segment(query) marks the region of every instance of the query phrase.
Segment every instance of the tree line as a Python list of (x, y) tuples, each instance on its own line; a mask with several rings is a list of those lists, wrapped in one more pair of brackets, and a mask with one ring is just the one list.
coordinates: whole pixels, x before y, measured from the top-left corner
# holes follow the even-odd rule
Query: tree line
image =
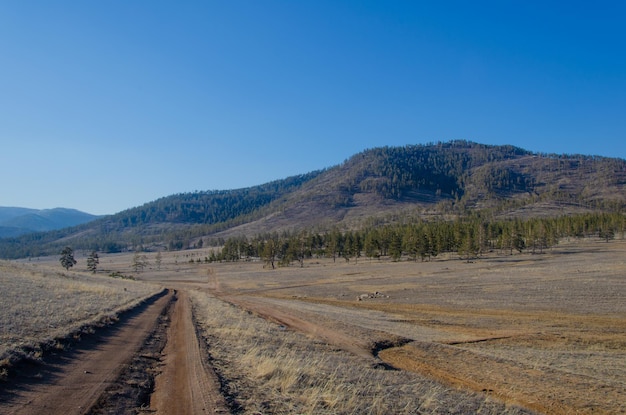
[(442, 253), (457, 253), (459, 257), (469, 261), (494, 250), (509, 255), (523, 252), (540, 253), (558, 244), (560, 238), (579, 238), (595, 236), (608, 241), (618, 236), (623, 239), (626, 229), (626, 216), (619, 213), (596, 213), (579, 215), (543, 218), (500, 220), (489, 219), (477, 214), (455, 220), (417, 221), (409, 223), (370, 227), (359, 230), (344, 230), (334, 229), (320, 233), (308, 230), (258, 235), (250, 239), (244, 236), (228, 238), (220, 249), (212, 249), (204, 261), (236, 261), (260, 258), (271, 268), (296, 264), (303, 266), (305, 258), (324, 257), (356, 262), (363, 257), (368, 259), (387, 258), (397, 262), (402, 259), (426, 261)]

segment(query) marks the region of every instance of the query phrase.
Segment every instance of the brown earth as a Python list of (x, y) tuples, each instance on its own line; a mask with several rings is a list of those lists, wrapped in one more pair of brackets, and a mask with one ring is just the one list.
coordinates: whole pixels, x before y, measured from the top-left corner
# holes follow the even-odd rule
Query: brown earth
[[(515, 329), (498, 329), (447, 324), (441, 322), (421, 323), (423, 332), (406, 332), (406, 337), (402, 338), (394, 333), (365, 328), (376, 326), (375, 317), (365, 314), (359, 317), (341, 310), (345, 317), (332, 314), (329, 309), (331, 302), (318, 309), (321, 299), (310, 300), (315, 306), (304, 303), (298, 304), (295, 300), (283, 301), (273, 298), (242, 296), (222, 296), (223, 299), (277, 323), (302, 332), (366, 359), (373, 364), (381, 364), (418, 373), (455, 387), (488, 394), (508, 404), (513, 404), (541, 413), (563, 415), (575, 413), (586, 414), (612, 414), (623, 409), (624, 385), (618, 381), (607, 381), (599, 375), (593, 376), (570, 369), (557, 369), (526, 361), (518, 356), (491, 355), (485, 350), (470, 347), (474, 344), (530, 344), (537, 348), (567, 347), (563, 338), (577, 334), (580, 342), (604, 341), (624, 337), (609, 334), (615, 331), (626, 332), (626, 321), (613, 318), (592, 318), (569, 316), (560, 318), (560, 335), (529, 332), (527, 323), (522, 323), (524, 316), (500, 312), (498, 317), (503, 321), (520, 321)], [(439, 318), (445, 313), (448, 321), (466, 321), (471, 318), (468, 311), (438, 310)], [(380, 305), (374, 308), (399, 316), (404, 312), (397, 307)], [(535, 327), (548, 318), (537, 313), (527, 317)], [(404, 309), (405, 321), (410, 321), (410, 314), (415, 318), (417, 312), (407, 313)], [(419, 338), (427, 338), (430, 331), (434, 341), (420, 341)], [(343, 307), (355, 308), (359, 306), (344, 303)], [(580, 329), (595, 325), (596, 330)], [(362, 306), (367, 310), (371, 304)]]
[[(23, 362), (17, 369), (18, 373), (0, 393), (0, 414), (30, 415), (41, 414), (108, 414), (150, 412), (163, 414), (229, 413), (227, 405), (219, 390), (219, 380), (207, 365), (207, 360), (199, 344), (188, 298), (184, 292), (170, 293), (151, 303), (131, 312), (112, 327), (100, 331), (95, 335), (76, 344), (71, 351), (61, 352), (36, 363)], [(152, 379), (138, 381), (125, 374), (135, 365), (134, 360), (148, 361), (153, 363), (135, 368), (145, 377), (147, 373), (157, 372), (152, 389)], [(165, 348), (148, 353), (143, 346), (151, 335), (159, 337), (166, 337)], [(134, 391), (142, 386), (151, 395), (148, 406), (139, 402)], [(155, 334), (159, 317), (167, 312), (165, 323), (160, 329), (161, 333)], [(123, 399), (130, 394), (132, 399)]]
[(181, 415), (207, 413), (229, 413), (228, 407), (224, 398), (220, 393), (220, 384), (216, 375), (208, 365), (208, 360), (206, 354), (200, 346), (192, 316), (190, 301), (184, 292), (179, 292), (178, 299), (174, 306), (167, 344), (163, 352), (164, 356), (162, 372), (156, 377), (154, 391), (149, 406), (159, 414), (170, 414)]
[(317, 321), (313, 316), (302, 313), (296, 310), (269, 304), (258, 299), (250, 297), (221, 297), (222, 299), (242, 308), (253, 312), (266, 319), (285, 326), (311, 335), (316, 338), (350, 352), (358, 356), (368, 359), (372, 358), (372, 345), (368, 343), (365, 339), (357, 337), (352, 334), (342, 332)]
[(69, 351), (56, 354), (42, 361), (19, 367), (19, 372), (0, 393), (1, 399), (0, 414), (27, 415), (46, 414), (51, 415), (85, 414), (95, 405), (102, 394), (117, 380), (125, 366), (139, 349), (149, 334), (153, 331), (159, 315), (171, 300), (172, 294), (168, 294), (135, 310), (130, 312), (115, 326), (102, 330), (92, 337), (84, 339)]

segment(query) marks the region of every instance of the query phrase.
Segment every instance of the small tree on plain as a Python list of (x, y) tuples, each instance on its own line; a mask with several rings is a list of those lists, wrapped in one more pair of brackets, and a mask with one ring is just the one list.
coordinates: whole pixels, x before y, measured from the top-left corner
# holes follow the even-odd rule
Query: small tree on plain
[(96, 251), (95, 250), (90, 253), (90, 254), (87, 259), (87, 269), (93, 273), (96, 273), (98, 264), (99, 264), (99, 257)]
[(160, 251), (156, 253), (155, 263), (156, 265), (158, 270), (162, 269), (161, 268), (162, 259), (162, 255)]
[(265, 261), (267, 265), (270, 265), (272, 269), (275, 269), (275, 262), (278, 252), (278, 242), (276, 236), (272, 236), (264, 243), (262, 252), (261, 253), (261, 258)]
[(135, 272), (141, 272), (148, 265), (148, 261), (146, 256), (145, 254), (141, 254), (138, 252), (136, 252), (133, 258), (133, 260), (132, 267)]
[(77, 262), (74, 257), (74, 254), (72, 248), (68, 246), (62, 250), (60, 260), (61, 265), (67, 270), (74, 266)]
[(611, 229), (601, 229), (599, 232), (599, 237), (605, 240), (607, 243), (615, 238), (615, 232)]

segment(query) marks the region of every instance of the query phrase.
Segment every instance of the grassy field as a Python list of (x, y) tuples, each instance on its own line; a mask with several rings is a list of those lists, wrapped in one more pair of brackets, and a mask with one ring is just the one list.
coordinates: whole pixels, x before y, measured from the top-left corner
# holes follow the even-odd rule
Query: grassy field
[[(434, 413), (515, 412), (521, 407), (541, 413), (626, 413), (623, 397), (626, 393), (626, 241), (618, 240), (607, 243), (592, 239), (566, 241), (544, 254), (501, 255), (495, 252), (469, 263), (453, 255), (440, 257), (430, 262), (395, 262), (360, 259), (358, 263), (311, 258), (303, 268), (295, 266), (269, 270), (260, 262), (209, 264), (194, 262), (208, 255), (208, 249), (164, 254), (160, 271), (152, 264), (139, 278), (185, 288), (193, 288), (198, 320), (203, 327), (209, 344), (223, 360), (224, 377), (239, 386), (234, 393), (246, 409), (262, 411), (257, 402), (282, 402), (283, 408), (274, 408), (279, 414), (299, 410), (317, 412), (358, 413), (358, 404), (332, 403), (320, 391), (332, 387), (313, 380), (313, 372), (332, 377), (336, 390), (326, 396), (340, 396), (344, 387), (377, 413), (391, 407), (398, 413)], [(365, 349), (373, 350), (380, 362), (404, 371), (380, 371), (358, 353)], [(109, 264), (123, 273), (131, 260), (123, 255)], [(220, 299), (251, 310), (237, 318), (226, 316), (238, 309), (221, 303)], [(310, 367), (305, 383), (293, 380)], [(240, 326), (241, 332), (226, 334), (218, 328), (222, 323), (229, 332)], [(297, 370), (291, 374), (284, 373), (286, 361)], [(340, 376), (332, 375), (332, 368), (342, 367)], [(246, 324), (260, 324), (256, 329), (244, 329)], [(261, 317), (266, 320), (252, 323), (245, 320)], [(457, 411), (454, 402), (467, 409)], [(294, 340), (296, 333), (305, 337)]]
[(41, 353), (40, 346), (53, 343), (62, 348), (62, 343), (57, 341), (77, 332), (82, 328), (115, 317), (116, 313), (135, 304), (142, 299), (159, 291), (160, 287), (135, 281), (115, 279), (101, 275), (95, 276), (91, 274), (64, 270), (58, 263), (32, 264), (0, 261), (0, 285), (2, 289), (2, 300), (0, 304), (0, 361), (4, 367), (27, 353), (36, 358)]
[(507, 406), (484, 395), (455, 389), (421, 376), (409, 372), (389, 370), (383, 366), (302, 334), (265, 320), (199, 291), (194, 291), (195, 314), (213, 359), (212, 363), (226, 381), (226, 390), (236, 403), (237, 413), (254, 414), (388, 414), (448, 413), (519, 414), (528, 412), (514, 406)]
[[(439, 257), (430, 262), (397, 262), (359, 259), (358, 263), (327, 259), (310, 259), (302, 267), (265, 268), (262, 262), (203, 263), (209, 249), (163, 253), (161, 266), (157, 266), (155, 253), (147, 253), (148, 265), (143, 272), (132, 272), (132, 254), (103, 255), (100, 268), (158, 284), (189, 291), (194, 307), (194, 315), (214, 366), (237, 413), (460, 413), (489, 413), (609, 414), (626, 413), (626, 240), (606, 242), (591, 239), (562, 241), (557, 247), (542, 254), (500, 255), (497, 251), (469, 263), (453, 255)], [(128, 281), (110, 280), (115, 292), (124, 284), (134, 284)], [(49, 299), (59, 297), (50, 287), (43, 289)], [(36, 282), (50, 277), (23, 275)], [(58, 280), (77, 283), (67, 276), (55, 276)]]

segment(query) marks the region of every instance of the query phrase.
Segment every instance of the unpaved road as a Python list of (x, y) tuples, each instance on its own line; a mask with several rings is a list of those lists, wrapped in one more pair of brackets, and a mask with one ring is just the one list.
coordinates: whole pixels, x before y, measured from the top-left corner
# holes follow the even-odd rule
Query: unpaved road
[(225, 400), (219, 392), (219, 381), (216, 375), (208, 365), (208, 360), (199, 344), (194, 323), (192, 318), (191, 305), (189, 300), (184, 292), (179, 292), (178, 298), (173, 307), (172, 316), (167, 345), (164, 350), (164, 355), (162, 372), (156, 377), (154, 393), (151, 398), (150, 407), (159, 414), (170, 414), (181, 415), (207, 413), (229, 413), (228, 408)]
[(313, 316), (299, 312), (297, 309), (291, 309), (266, 302), (259, 298), (238, 296), (224, 296), (222, 299), (243, 309), (253, 312), (267, 320), (277, 323), (298, 331), (308, 334), (329, 344), (331, 344), (365, 359), (373, 359), (371, 350), (374, 348), (374, 344), (366, 339), (343, 332), (331, 326), (320, 323), (321, 316)]
[(162, 314), (169, 311), (169, 323), (160, 328), (166, 330), (167, 342), (161, 355), (149, 357), (161, 373), (156, 376), (156, 387), (151, 399), (149, 408), (141, 408), (152, 413), (169, 414), (229, 413), (227, 407), (220, 395), (217, 378), (205, 364), (192, 319), (189, 301), (184, 293), (171, 291), (155, 300), (149, 302), (126, 314), (114, 326), (104, 329), (75, 345), (71, 350), (58, 353), (36, 364), (25, 364), (19, 368), (19, 374), (5, 385), (0, 385), (0, 414), (29, 415), (133, 413), (139, 405), (135, 402), (131, 402), (132, 407), (120, 407), (118, 403), (110, 403), (105, 392), (113, 390), (112, 395), (125, 393), (124, 389), (136, 387), (127, 380), (120, 380), (122, 374), (140, 353), (145, 342), (156, 330)]
[(85, 414), (97, 401), (106, 388), (118, 378), (124, 366), (138, 349), (154, 327), (158, 317), (171, 299), (173, 293), (169, 293), (128, 314), (114, 327), (110, 327), (97, 335), (78, 343), (74, 349), (45, 360), (38, 366), (25, 371), (3, 391), (0, 413), (5, 414), (25, 415), (48, 414)]

